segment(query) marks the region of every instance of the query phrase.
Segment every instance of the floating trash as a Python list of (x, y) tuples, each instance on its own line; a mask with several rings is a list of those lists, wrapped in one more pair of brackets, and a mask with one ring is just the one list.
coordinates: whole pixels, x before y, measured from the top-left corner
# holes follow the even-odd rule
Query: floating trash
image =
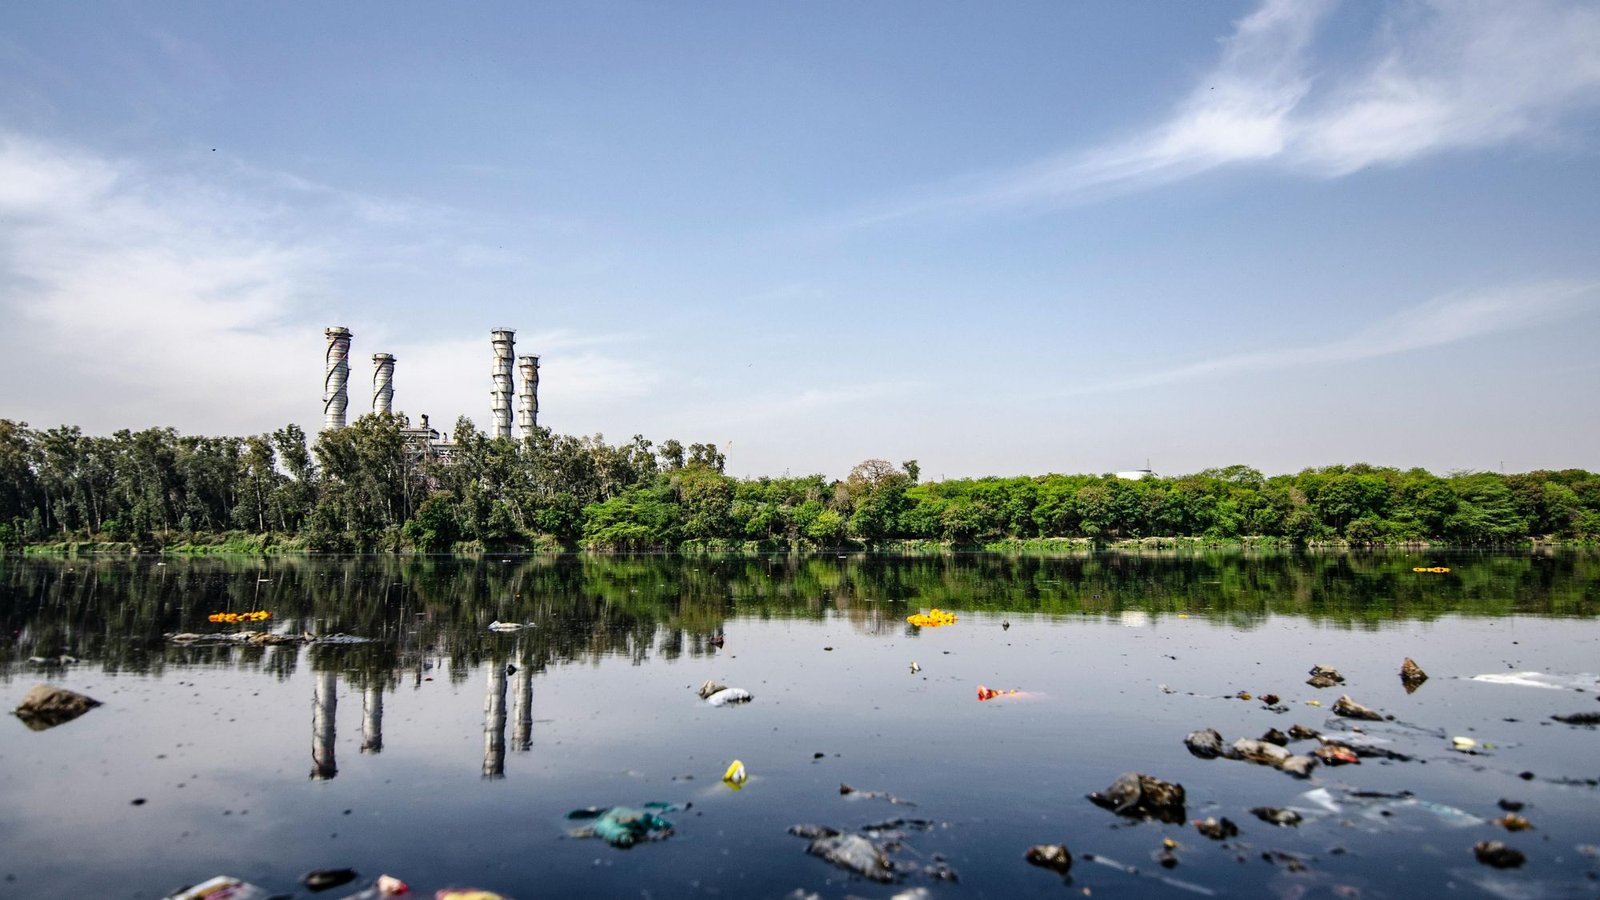
[(1474, 854), (1480, 863), (1496, 868), (1514, 868), (1522, 866), (1526, 861), (1526, 857), (1521, 852), (1498, 841), (1481, 841), (1473, 846)]
[(1002, 697), (1019, 696), (1023, 696), (1023, 692), (1015, 689), (1005, 690), (990, 689), (980, 684), (977, 688), (977, 699), (981, 702)]
[(208, 621), (215, 623), (226, 623), (233, 624), (243, 622), (253, 622), (264, 621), (271, 618), (271, 613), (267, 611), (252, 611), (243, 613), (213, 613), (208, 616)]
[(1470, 680), (1485, 683), (1560, 690), (1579, 688), (1594, 688), (1600, 685), (1600, 677), (1586, 673), (1575, 675), (1559, 675), (1530, 671), (1508, 673), (1491, 673), (1472, 676)]
[(673, 824), (660, 814), (684, 808), (672, 803), (650, 802), (639, 808), (617, 806), (602, 809), (590, 808), (575, 810), (566, 815), (569, 820), (591, 819), (594, 824), (569, 831), (572, 837), (597, 837), (616, 847), (626, 848), (640, 842), (662, 840), (673, 835)]
[(898, 880), (895, 866), (888, 858), (881, 847), (863, 836), (851, 834), (837, 834), (814, 839), (807, 849), (808, 853), (822, 858), (838, 867), (877, 882), (888, 883)]
[(907, 621), (914, 626), (923, 627), (939, 627), (956, 623), (958, 619), (956, 615), (934, 607), (929, 613), (917, 613), (907, 617)]
[(169, 894), (164, 900), (220, 900), (225, 897), (229, 900), (269, 900), (275, 895), (263, 888), (230, 876), (217, 876), (203, 882)]
[(1053, 870), (1064, 875), (1071, 869), (1073, 859), (1069, 849), (1063, 844), (1034, 845), (1025, 852), (1025, 860), (1032, 865)]
[(1492, 820), (1490, 823), (1504, 828), (1508, 831), (1515, 832), (1531, 829), (1532, 825), (1528, 819), (1514, 812), (1508, 812), (1505, 816)]
[(1192, 823), (1202, 835), (1213, 840), (1222, 840), (1239, 835), (1239, 830), (1236, 824), (1226, 817), (1219, 818), (1209, 817), (1204, 820), (1193, 820)]
[(302, 876), (301, 882), (309, 891), (318, 892), (327, 890), (355, 881), (359, 874), (354, 870), (347, 867), (338, 869), (319, 869), (308, 872)]
[(1142, 873), (1138, 868), (1095, 853), (1085, 853), (1080, 857), (1085, 861), (1100, 865), (1129, 876), (1157, 880), (1171, 887), (1205, 896), (1216, 896), (1218, 892), (1204, 886), (1163, 875)]
[(723, 783), (735, 790), (741, 790), (748, 779), (747, 771), (742, 761), (736, 759), (729, 765), (722, 779)]
[(843, 796), (851, 796), (866, 799), (882, 799), (896, 805), (915, 806), (915, 803), (897, 797), (884, 791), (862, 790), (857, 789), (847, 784), (841, 783), (839, 787), (839, 793)]
[(741, 688), (724, 688), (704, 698), (708, 706), (719, 707), (731, 704), (737, 704), (749, 702), (754, 698), (750, 692)]
[(1303, 819), (1300, 814), (1290, 809), (1271, 807), (1256, 807), (1249, 810), (1253, 815), (1265, 822), (1281, 827), (1297, 827)]

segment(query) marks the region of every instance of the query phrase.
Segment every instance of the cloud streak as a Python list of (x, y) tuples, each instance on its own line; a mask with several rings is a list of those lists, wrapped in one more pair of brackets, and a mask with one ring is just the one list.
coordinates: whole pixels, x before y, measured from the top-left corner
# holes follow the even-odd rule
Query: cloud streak
[(1058, 397), (1112, 393), (1227, 376), (1343, 364), (1425, 350), (1578, 316), (1600, 310), (1600, 281), (1554, 281), (1466, 294), (1447, 295), (1399, 312), (1352, 335), (1325, 343), (1224, 356), (1176, 367), (1143, 373), (1134, 377), (1105, 381), (1053, 394)]
[(867, 212), (858, 222), (867, 225), (926, 215), (979, 213), (1084, 202), (1115, 192), (1160, 186), (1228, 166), (1268, 164), (1315, 177), (1336, 178), (1372, 167), (1403, 164), (1442, 152), (1551, 140), (1574, 112), (1600, 104), (1600, 8), (1591, 3), (1533, 0), (1511, 4), (1482, 0), (1416, 0), (1391, 6), (1361, 53), (1318, 54), (1319, 40), (1334, 7), (1332, 0), (1265, 0), (1223, 43), (1219, 61), (1162, 122), (1131, 138), (928, 190), (922, 196)]

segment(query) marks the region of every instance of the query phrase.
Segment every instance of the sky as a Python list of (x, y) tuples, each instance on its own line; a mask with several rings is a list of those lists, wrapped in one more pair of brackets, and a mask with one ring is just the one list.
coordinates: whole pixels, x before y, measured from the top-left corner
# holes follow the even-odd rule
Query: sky
[(924, 478), (1112, 471), (1146, 466), (1171, 475), (1242, 462), (1271, 474), (1354, 461), (1446, 472), (1600, 467), (1600, 5), (1584, 0), (1186, 3), (694, 2), (249, 4), (85, 1), (0, 7), (0, 417), (97, 433), (168, 425), (186, 434), (258, 434), (296, 422), (312, 434), (321, 426), (325, 327), (351, 329), (350, 414), (370, 409), (371, 353), (395, 354), (395, 409), (447, 426), (461, 414), (490, 427), (490, 330), (516, 329), (516, 353), (541, 355), (540, 423), (562, 433), (717, 443), (733, 475), (843, 475), (864, 458), (918, 459)]

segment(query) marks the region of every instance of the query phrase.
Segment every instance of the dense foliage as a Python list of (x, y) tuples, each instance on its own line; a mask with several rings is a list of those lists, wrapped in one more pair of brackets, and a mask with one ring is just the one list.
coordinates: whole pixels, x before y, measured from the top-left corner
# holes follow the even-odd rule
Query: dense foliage
[(725, 458), (715, 445), (666, 441), (658, 448), (640, 435), (619, 445), (542, 430), (529, 442), (490, 438), (461, 418), (451, 458), (437, 459), (407, 439), (398, 416), (364, 416), (346, 428), (321, 434), (312, 443), (296, 425), (246, 438), (181, 436), (170, 427), (89, 437), (73, 426), (40, 431), (0, 418), (0, 546), (93, 541), (152, 547), (207, 545), (259, 550), (276, 545), (327, 551), (413, 550), (429, 552), (577, 547), (627, 550), (873, 546), (908, 540), (970, 545), (1069, 538), (1108, 541), (1154, 537), (1249, 538), (1372, 545), (1427, 541), (1463, 545), (1500, 545), (1536, 539), (1590, 541), (1600, 537), (1600, 475), (1581, 470), (1439, 475), (1360, 464), (1323, 467), (1271, 478), (1242, 464), (1183, 476), (1127, 480), (1108, 475), (1052, 475), (920, 482), (917, 464), (866, 460), (841, 481), (821, 476), (739, 479), (724, 475)]

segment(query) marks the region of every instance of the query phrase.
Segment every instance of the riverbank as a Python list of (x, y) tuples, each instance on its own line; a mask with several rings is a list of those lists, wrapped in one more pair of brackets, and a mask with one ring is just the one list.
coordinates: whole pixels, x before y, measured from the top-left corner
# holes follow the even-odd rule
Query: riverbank
[[(867, 553), (891, 555), (931, 555), (978, 552), (1006, 554), (1081, 553), (1103, 551), (1134, 552), (1173, 552), (1235, 550), (1314, 550), (1321, 551), (1408, 550), (1419, 551), (1465, 549), (1462, 545), (1441, 541), (1420, 541), (1352, 543), (1346, 540), (1295, 541), (1277, 536), (1249, 536), (1230, 538), (1168, 536), (1099, 540), (1087, 538), (1008, 538), (983, 542), (959, 542), (930, 540), (850, 541), (826, 545), (803, 542), (708, 540), (682, 542), (678, 547), (622, 548), (592, 545), (567, 545), (550, 536), (538, 536), (524, 544), (487, 547), (478, 541), (460, 542), (445, 554), (424, 553), (402, 540), (391, 543), (377, 555), (516, 556), (574, 553), (625, 555), (641, 552), (701, 556), (827, 553)], [(171, 543), (114, 541), (69, 540), (0, 547), (2, 554), (47, 557), (114, 556), (325, 555), (297, 536), (229, 532), (217, 535), (191, 535)], [(1470, 549), (1582, 548), (1600, 546), (1595, 541), (1562, 539), (1546, 536), (1529, 536), (1514, 542)]]

